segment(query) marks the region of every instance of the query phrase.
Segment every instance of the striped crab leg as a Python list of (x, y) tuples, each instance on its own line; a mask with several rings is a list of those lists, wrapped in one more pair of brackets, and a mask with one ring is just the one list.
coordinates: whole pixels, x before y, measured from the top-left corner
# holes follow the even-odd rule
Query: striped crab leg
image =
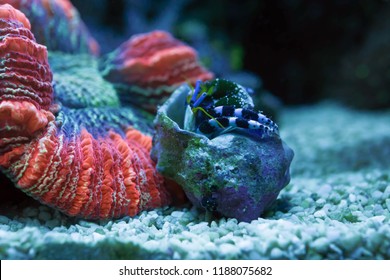
[(211, 109), (211, 115), (215, 116), (216, 117), (233, 117), (242, 118), (246, 120), (252, 120), (257, 122), (263, 125), (268, 127), (273, 131), (278, 132), (278, 128), (277, 124), (263, 114), (262, 113), (258, 113), (250, 109), (242, 108), (236, 108), (233, 106), (218, 106), (216, 107)]
[(257, 134), (262, 137), (265, 136), (279, 135), (278, 131), (277, 129), (263, 124), (257, 121), (245, 119), (241, 117), (215, 117), (217, 118), (207, 120), (201, 123), (198, 129), (200, 133), (207, 135), (215, 133), (215, 132), (223, 130), (220, 126), (221, 125), (226, 129), (233, 128), (231, 129), (238, 128), (246, 129)]
[(208, 113), (215, 118), (210, 119), (202, 122), (198, 129), (201, 133), (206, 134), (211, 134), (220, 130), (221, 130), (221, 124), (223, 127), (222, 129), (231, 127), (232, 128), (240, 128), (252, 130), (257, 130), (262, 135), (270, 135), (274, 134), (279, 135), (278, 127), (277, 124), (263, 114), (262, 113), (258, 113), (252, 110), (244, 108), (236, 108), (233, 106), (218, 106), (208, 110)]

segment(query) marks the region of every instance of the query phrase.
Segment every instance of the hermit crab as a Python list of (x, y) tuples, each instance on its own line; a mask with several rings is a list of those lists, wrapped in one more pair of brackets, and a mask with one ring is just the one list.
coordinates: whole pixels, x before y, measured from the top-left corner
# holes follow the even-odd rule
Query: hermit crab
[(290, 181), (289, 167), (294, 154), (292, 150), (281, 140), (277, 124), (262, 113), (256, 111), (249, 91), (242, 86), (232, 81), (221, 79), (216, 79), (211, 81), (201, 82), (196, 82), (195, 86), (185, 85), (177, 89), (165, 103), (159, 108), (154, 122), (156, 131), (153, 140), (152, 157), (157, 163), (156, 169), (167, 178), (171, 179), (181, 185), (189, 200), (198, 208), (206, 211), (211, 216), (222, 216), (235, 218), (241, 221), (250, 221), (259, 217), (276, 199), (281, 189), (285, 187)]
[(279, 136), (279, 132), (277, 124), (260, 112), (255, 111), (252, 100), (249, 95), (249, 91), (240, 85), (224, 79), (216, 79), (211, 81), (205, 82), (197, 81), (195, 86), (188, 94), (186, 101), (187, 106), (185, 115), (184, 128), (205, 135), (211, 139), (221, 134), (233, 131), (240, 133), (245, 133), (262, 138), (266, 137)]

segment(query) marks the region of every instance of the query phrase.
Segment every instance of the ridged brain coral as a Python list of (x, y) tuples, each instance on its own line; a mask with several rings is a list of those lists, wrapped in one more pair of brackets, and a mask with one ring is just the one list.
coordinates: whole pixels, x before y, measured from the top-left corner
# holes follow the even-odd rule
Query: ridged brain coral
[[(47, 52), (45, 47), (36, 43), (33, 35), (30, 30), (30, 24), (27, 18), (20, 12), (16, 10), (10, 5), (2, 5), (0, 13), (0, 50), (1, 66), (0, 73), (1, 77), (0, 98), (1, 103), (0, 116), (2, 130), (1, 134), (5, 136), (31, 136), (38, 130), (46, 126), (48, 122), (55, 118), (49, 108), (52, 104), (53, 92), (51, 84), (52, 78), (52, 74), (47, 59)], [(1, 143), (8, 141), (2, 137)]]
[(64, 104), (54, 104), (51, 70), (48, 63), (47, 52), (45, 47), (37, 43), (31, 31), (28, 19), (21, 13), (9, 5), (0, 5), (0, 72), (1, 78), (0, 101), (0, 168), (22, 191), (43, 203), (60, 210), (68, 215), (94, 219), (100, 219), (130, 215), (136, 215), (139, 211), (163, 206), (171, 203), (173, 196), (181, 197), (181, 189), (174, 185), (167, 184), (163, 177), (156, 172), (154, 161), (150, 160), (151, 138), (134, 129), (137, 124), (131, 109), (103, 106), (96, 108), (69, 108)]
[(95, 55), (99, 54), (99, 45), (90, 34), (80, 17), (78, 12), (69, 0), (0, 0), (0, 4), (9, 4), (24, 13), (31, 23), (31, 27), (38, 43), (44, 45), (50, 50), (60, 51), (68, 53), (86, 53)]
[(134, 35), (106, 57), (101, 66), (102, 75), (109, 81), (112, 82), (119, 91), (121, 100), (135, 104), (142, 107), (147, 110), (155, 112), (157, 105), (162, 103), (169, 97), (172, 92), (182, 84), (186, 82), (195, 85), (197, 80), (205, 81), (213, 79), (214, 75), (199, 64), (196, 51), (189, 46), (171, 36), (169, 33), (162, 31), (154, 31), (149, 33)]

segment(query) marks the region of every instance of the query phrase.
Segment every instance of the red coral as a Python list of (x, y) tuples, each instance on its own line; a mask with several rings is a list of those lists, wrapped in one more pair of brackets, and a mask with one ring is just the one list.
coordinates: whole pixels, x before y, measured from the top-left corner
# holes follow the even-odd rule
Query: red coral
[[(36, 43), (34, 37), (28, 28), (30, 23), (23, 15), (8, 5), (0, 5), (0, 59), (5, 62), (0, 65), (1, 86), (0, 91), (0, 168), (22, 191), (45, 204), (60, 210), (68, 215), (86, 218), (100, 219), (129, 215), (134, 216), (142, 210), (150, 209), (169, 204), (172, 196), (171, 192), (181, 192), (174, 186), (166, 186), (163, 177), (157, 173), (154, 162), (150, 159), (151, 138), (130, 127), (121, 132), (110, 130), (104, 135), (94, 135), (85, 123), (79, 124), (63, 111), (59, 111), (55, 117), (51, 109), (53, 105), (52, 75), (47, 60), (46, 48)], [(82, 119), (83, 110), (75, 111), (74, 115), (79, 114), (78, 120)], [(96, 119), (98, 112), (93, 115), (85, 115)]]
[[(29, 21), (23, 13), (9, 5), (5, 4), (0, 11), (0, 18), (9, 20), (10, 21), (16, 21), (22, 23), (24, 27), (30, 30), (31, 28), (30, 22)], [(16, 1), (6, 1), (11, 3)]]
[(99, 55), (99, 46), (95, 39), (90, 34), (87, 28), (81, 19), (78, 12), (69, 0), (0, 0), (0, 4), (10, 4), (15, 8), (26, 14), (32, 24), (32, 30), (35, 35), (38, 42), (48, 47), (49, 50), (56, 50), (71, 53), (87, 53)]
[(133, 94), (128, 98), (123, 98), (145, 108), (154, 111), (157, 105), (152, 102), (161, 104), (173, 91), (176, 88), (186, 81), (193, 84), (198, 80), (209, 80), (213, 78), (213, 74), (201, 66), (198, 61), (196, 51), (189, 46), (171, 36), (169, 33), (162, 31), (156, 31), (148, 33), (133, 36), (116, 50), (108, 56), (102, 67), (102, 72), (106, 79), (117, 84), (119, 90), (124, 90), (126, 94)]
[(53, 96), (53, 92), (51, 84), (52, 78), (52, 74), (48, 65), (46, 48), (36, 43), (33, 35), (29, 29), (30, 25), (29, 21), (23, 14), (7, 4), (1, 6), (0, 13), (0, 58), (2, 62), (0, 70), (0, 127), (5, 129), (0, 130), (1, 135), (0, 142), (0, 146), (9, 142), (20, 140), (32, 135), (38, 130), (46, 126), (49, 121), (54, 119), (53, 115), (49, 110)]

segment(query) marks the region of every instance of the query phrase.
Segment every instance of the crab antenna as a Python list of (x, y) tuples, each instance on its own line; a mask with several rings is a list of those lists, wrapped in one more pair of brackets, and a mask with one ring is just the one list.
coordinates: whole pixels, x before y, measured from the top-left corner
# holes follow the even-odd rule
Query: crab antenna
[(201, 80), (197, 80), (193, 94), (191, 99), (191, 103), (193, 103), (197, 100), (196, 99), (201, 87), (200, 88), (201, 82)]

